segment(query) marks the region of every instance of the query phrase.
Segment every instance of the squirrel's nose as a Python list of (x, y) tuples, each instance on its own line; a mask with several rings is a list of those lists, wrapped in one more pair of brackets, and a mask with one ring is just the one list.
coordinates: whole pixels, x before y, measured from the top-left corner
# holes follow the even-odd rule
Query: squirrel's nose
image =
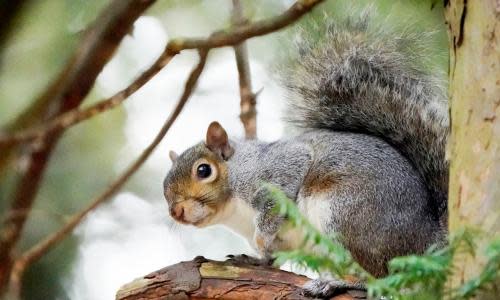
[(182, 220), (183, 218), (184, 213), (184, 209), (182, 205), (175, 205), (172, 210), (172, 213), (175, 218), (178, 219)]

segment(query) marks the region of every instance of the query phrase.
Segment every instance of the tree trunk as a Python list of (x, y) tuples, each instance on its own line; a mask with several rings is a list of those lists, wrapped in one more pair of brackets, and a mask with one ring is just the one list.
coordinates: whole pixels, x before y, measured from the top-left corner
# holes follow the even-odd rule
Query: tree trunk
[[(461, 255), (455, 259), (456, 269), (449, 285), (455, 287), (478, 274), (484, 265), (484, 248), (491, 239), (499, 236), (500, 228), (500, 75), (500, 52), (498, 40), (500, 36), (500, 3), (496, 0), (452, 0), (446, 2), (446, 17), (449, 29), (450, 43), (450, 92), (452, 129), (449, 150), (451, 162), (449, 200), (449, 228), (452, 233), (461, 228), (479, 228), (484, 235), (480, 235), (476, 258)], [(480, 299), (489, 299), (487, 295), (480, 295)]]
[[(310, 279), (306, 277), (270, 267), (234, 264), (227, 262), (209, 261), (200, 256), (191, 261), (178, 263), (147, 275), (123, 286), (117, 293), (116, 300), (160, 299), (164, 300), (191, 299), (245, 299), (249, 300), (292, 299), (301, 300), (314, 299), (303, 295), (301, 286)], [(366, 299), (366, 291), (350, 290), (332, 298), (336, 300), (343, 300)]]

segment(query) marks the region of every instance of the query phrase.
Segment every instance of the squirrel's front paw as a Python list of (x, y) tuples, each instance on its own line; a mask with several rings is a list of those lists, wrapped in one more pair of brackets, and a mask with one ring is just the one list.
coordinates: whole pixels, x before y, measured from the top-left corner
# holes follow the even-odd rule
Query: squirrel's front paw
[(328, 298), (347, 292), (363, 293), (363, 295), (358, 296), (366, 296), (366, 289), (364, 284), (360, 282), (352, 283), (347, 282), (339, 280), (331, 279), (315, 279), (307, 282), (303, 287), (305, 295), (320, 298)]
[(250, 256), (243, 254), (239, 254), (241, 255), (229, 255), (225, 256), (228, 258), (226, 261), (236, 264), (244, 264), (258, 266), (270, 266), (274, 263), (274, 259), (270, 257), (258, 258)]

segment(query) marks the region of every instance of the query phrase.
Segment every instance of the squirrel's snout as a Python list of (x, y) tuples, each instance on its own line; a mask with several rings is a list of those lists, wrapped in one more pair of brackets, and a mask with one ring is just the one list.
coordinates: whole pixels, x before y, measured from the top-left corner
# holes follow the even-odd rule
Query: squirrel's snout
[(205, 221), (210, 220), (206, 218), (214, 213), (214, 209), (204, 205), (195, 200), (191, 199), (187, 199), (180, 202), (174, 203), (169, 204), (170, 207), (169, 212), (172, 218), (178, 222), (184, 224), (188, 224), (196, 226), (200, 226), (206, 223)]
[(175, 218), (179, 220), (183, 220), (184, 214), (184, 207), (181, 205), (174, 205), (171, 210), (171, 215)]

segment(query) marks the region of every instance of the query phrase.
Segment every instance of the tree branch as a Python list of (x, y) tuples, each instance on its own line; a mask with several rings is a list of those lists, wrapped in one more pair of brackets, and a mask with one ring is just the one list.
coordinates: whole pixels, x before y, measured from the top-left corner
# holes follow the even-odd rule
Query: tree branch
[[(248, 52), (246, 42), (244, 41), (234, 47), (237, 67), (239, 76), (240, 99), (240, 118), (245, 130), (245, 137), (248, 139), (256, 139), (256, 95), (252, 91), (251, 76), (248, 58)], [(243, 14), (243, 8), (240, 0), (233, 0), (233, 13), (232, 20), (234, 26), (241, 26), (247, 22)]]
[[(302, 287), (310, 278), (270, 267), (255, 266), (208, 260), (202, 257), (198, 257), (191, 261), (179, 263), (162, 269), (135, 280), (121, 287), (116, 294), (116, 300), (160, 299), (164, 300), (183, 299), (256, 299), (262, 300), (281, 299), (305, 300), (314, 298), (303, 295)], [(337, 300), (343, 300), (366, 299), (366, 292), (358, 290), (346, 290), (330, 299)]]
[[(25, 0), (21, 0), (17, 1), (2, 1), (0, 4), (0, 55), (4, 49), (4, 44), (12, 30), (13, 20), (17, 17), (19, 13), (29, 1)], [(0, 66), (2, 63), (0, 57)]]
[(27, 251), (15, 261), (10, 280), (12, 293), (18, 293), (22, 276), (26, 267), (38, 259), (51, 248), (67, 236), (87, 215), (91, 211), (114, 195), (142, 165), (161, 141), (177, 118), (192, 93), (203, 70), (206, 62), (207, 51), (200, 49), (200, 61), (190, 74), (186, 82), (183, 94), (182, 94), (175, 107), (154, 139), (135, 161), (104, 191), (91, 201), (90, 205), (80, 212), (71, 217), (66, 225), (37, 244)]
[[(309, 11), (323, 0), (299, 0), (281, 15), (238, 27), (230, 31), (219, 31), (204, 39), (176, 39), (169, 42), (164, 52), (154, 65), (123, 91), (82, 111), (76, 109), (90, 89), (104, 64), (112, 55), (119, 41), (129, 29), (133, 18), (137, 18), (143, 10), (151, 4), (154, 0), (136, 0), (122, 1), (114, 0), (113, 9), (106, 11), (119, 19), (111, 21), (104, 18), (98, 19), (93, 27), (94, 33), (86, 36), (79, 51), (60, 77), (43, 96), (36, 101), (35, 105), (19, 118), (10, 129), (16, 129), (22, 125), (35, 123), (39, 120), (54, 120), (48, 126), (18, 139), (7, 136), (0, 137), (0, 144), (8, 145), (0, 152), (9, 153), (16, 142), (35, 139), (41, 137), (43, 142), (37, 147), (30, 146), (31, 153), (27, 170), (16, 191), (25, 199), (21, 201), (14, 201), (13, 209), (17, 211), (29, 209), (36, 194), (43, 171), (53, 148), (63, 130), (70, 126), (116, 106), (138, 89), (161, 69), (174, 56), (184, 49), (199, 49), (203, 55), (200, 63), (204, 63), (206, 51), (213, 48), (235, 45), (249, 38), (276, 31), (292, 23)], [(66, 226), (48, 237), (23, 254), (15, 263), (12, 272), (4, 272), (11, 270), (10, 252), (18, 238), (26, 218), (15, 218), (20, 226), (8, 226), (2, 234), (0, 246), (0, 288), (3, 275), (10, 273), (13, 290), (19, 291), (20, 280), (27, 265), (38, 259), (49, 249), (56, 244), (75, 228), (88, 213), (115, 193), (147, 158), (169, 129), (191, 92), (187, 87), (191, 84), (195, 84), (199, 75), (194, 70), (188, 81), (185, 92), (176, 109), (169, 118), (153, 142), (143, 153), (135, 163), (131, 166), (106, 190), (94, 200), (88, 208), (73, 216)], [(98, 43), (102, 42), (101, 47), (89, 46), (88, 43)], [(123, 8), (127, 14), (120, 16)], [(64, 117), (56, 118), (64, 113), (68, 113)], [(135, 8), (127, 11), (129, 5)], [(9, 138), (14, 140), (9, 146)], [(5, 239), (9, 242), (1, 244)]]
[[(0, 146), (8, 147), (14, 144), (25, 141), (31, 141), (45, 136), (50, 133), (73, 125), (79, 122), (89, 119), (97, 114), (111, 109), (122, 103), (129, 96), (139, 89), (157, 73), (179, 52), (188, 49), (209, 49), (236, 45), (247, 39), (276, 31), (294, 22), (324, 0), (303, 0), (297, 2), (281, 15), (252, 23), (243, 24), (229, 31), (219, 31), (214, 33), (207, 38), (181, 38), (172, 40), (168, 43), (164, 52), (150, 68), (142, 74), (130, 85), (110, 98), (101, 101), (83, 110), (75, 109), (49, 121), (45, 125), (26, 129), (10, 134), (0, 134)], [(252, 104), (250, 107), (248, 115), (252, 116)], [(248, 78), (248, 84), (251, 80)], [(243, 54), (242, 57), (247, 56)]]
[(102, 100), (87, 108), (83, 109), (77, 108), (60, 115), (41, 126), (25, 129), (9, 135), (0, 135), (0, 146), (8, 146), (25, 141), (30, 141), (43, 138), (52, 132), (61, 130), (93, 117), (98, 114), (116, 107), (138, 90), (158, 73), (163, 67), (167, 65), (176, 54), (166, 49), (154, 63), (145, 71), (136, 78), (129, 86), (106, 99)]
[(318, 4), (324, 1), (322, 0), (298, 0), (291, 7), (282, 14), (274, 17), (241, 26), (229, 31), (219, 31), (214, 33), (207, 39), (197, 38), (171, 40), (169, 48), (173, 51), (179, 52), (186, 49), (208, 49), (236, 45), (250, 38), (263, 35), (277, 31), (296, 21), (302, 16), (314, 8)]
[[(88, 30), (77, 48), (77, 51), (59, 77), (35, 103), (36, 113), (32, 114), (26, 113), (18, 119), (19, 123), (41, 121), (46, 120), (77, 107), (84, 99), (90, 90), (97, 76), (113, 54), (122, 38), (127, 34), (131, 25), (155, 0), (142, 1), (136, 0), (115, 0), (96, 20)], [(26, 167), (21, 175), (9, 211), (29, 211), (37, 194), (40, 182), (51, 153), (63, 131), (57, 130), (48, 135), (36, 146), (32, 145), (23, 149), (25, 153), (23, 158), (28, 162)], [(22, 232), (28, 214), (16, 218), (7, 220), (2, 229), (0, 237), (0, 293), (4, 290), (12, 264), (12, 252)], [(0, 151), (0, 161), (9, 157), (13, 147), (6, 147)]]
[[(36, 126), (72, 109), (78, 107), (93, 86), (97, 76), (116, 50), (121, 40), (129, 31), (134, 22), (155, 0), (115, 0), (106, 8), (86, 31), (74, 54), (58, 77), (32, 105), (18, 116), (12, 123), (6, 126), (6, 131), (9, 132), (32, 126)], [(13, 152), (15, 143), (0, 143), (0, 164), (0, 171), (6, 165)], [(50, 133), (55, 133), (57, 128)]]

